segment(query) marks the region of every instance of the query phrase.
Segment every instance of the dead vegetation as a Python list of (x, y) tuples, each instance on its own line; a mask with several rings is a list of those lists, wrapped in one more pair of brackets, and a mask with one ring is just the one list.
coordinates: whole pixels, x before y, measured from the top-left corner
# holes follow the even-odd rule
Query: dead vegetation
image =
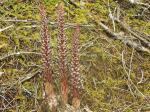
[[(51, 97), (50, 93), (56, 94), (57, 104), (57, 111), (61, 112), (65, 110), (61, 103), (62, 96), (67, 111), (70, 112), (74, 110), (72, 104), (80, 107), (77, 111), (98, 112), (149, 112), (150, 110), (150, 63), (150, 27), (149, 12), (150, 14), (149, 0), (141, 0), (141, 2), (133, 4), (126, 0), (112, 0), (104, 1), (106, 0), (94, 1), (76, 1), (70, 0), (71, 2), (64, 0), (64, 20), (62, 24), (59, 25), (57, 19), (58, 15), (57, 8), (61, 0), (51, 0), (53, 1), (44, 0), (45, 12), (47, 15), (46, 25), (43, 20), (43, 24), (47, 28), (42, 27), (40, 21), (42, 16), (45, 20), (44, 15), (39, 15), (39, 5), (37, 1), (31, 0), (24, 1), (12, 0), (2, 0), (0, 3), (0, 53), (0, 111), (5, 112), (42, 112), (47, 111), (49, 107), (43, 96), (43, 83), (45, 80), (45, 93)], [(43, 45), (40, 33), (41, 27), (45, 30), (46, 35), (50, 35), (50, 49), (53, 49), (48, 57), (50, 63), (43, 63), (41, 58), (44, 54), (40, 52)], [(72, 33), (77, 24), (80, 24), (79, 53), (78, 60), (75, 53), (74, 56), (76, 60), (72, 66)], [(72, 84), (78, 85), (76, 81), (72, 83), (71, 79), (72, 75), (77, 76), (79, 71), (75, 69), (77, 73), (73, 74), (71, 67), (79, 66), (77, 61), (80, 61), (80, 79), (81, 83), (80, 85), (82, 89), (79, 89), (80, 98), (72, 95)], [(67, 50), (64, 61), (66, 68), (62, 68), (59, 63), (61, 57), (65, 53), (59, 54), (58, 45), (58, 35), (63, 35), (66, 37), (65, 44), (59, 44), (59, 46), (63, 45)], [(43, 67), (42, 62), (47, 68), (47, 64), (51, 64), (51, 73), (52, 81), (46, 75), (44, 80), (42, 75)], [(75, 43), (74, 45), (74, 50), (77, 51)], [(58, 33), (58, 28), (63, 31)], [(61, 29), (63, 24), (64, 29)], [(75, 37), (78, 38), (75, 32)], [(60, 70), (60, 68), (65, 69), (65, 70)], [(66, 81), (69, 84), (66, 86)], [(62, 74), (59, 73), (63, 71)], [(64, 75), (65, 72), (67, 76)]]

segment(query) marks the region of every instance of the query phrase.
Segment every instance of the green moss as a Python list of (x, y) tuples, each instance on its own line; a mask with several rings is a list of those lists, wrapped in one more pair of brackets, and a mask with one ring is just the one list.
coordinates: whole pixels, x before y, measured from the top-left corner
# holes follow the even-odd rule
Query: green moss
[[(68, 24), (74, 24), (79, 23), (84, 26), (81, 27), (80, 42), (81, 49), (80, 50), (81, 74), (84, 79), (83, 84), (84, 88), (81, 97), (81, 107), (88, 105), (90, 109), (94, 112), (110, 112), (115, 111), (136, 112), (142, 105), (146, 105), (143, 98), (141, 97), (132, 84), (130, 86), (127, 77), (127, 72), (129, 72), (130, 61), (132, 52), (132, 50), (121, 42), (117, 40), (113, 41), (107, 34), (103, 32), (102, 28), (97, 25), (90, 17), (94, 18), (96, 22), (102, 22), (107, 25), (112, 29), (112, 20), (108, 17), (109, 13), (108, 9), (107, 4), (104, 0), (100, 0), (93, 3), (87, 2), (84, 4), (80, 4), (80, 2), (76, 2), (80, 8), (76, 8), (72, 5), (64, 2), (65, 8), (65, 21), (67, 24), (65, 31), (67, 39), (68, 47), (68, 67), (70, 63), (71, 53), (71, 44), (72, 40), (73, 26), (68, 26)], [(0, 20), (0, 29), (11, 25), (15, 26), (0, 33), (0, 57), (3, 57), (12, 53), (17, 52), (23, 51), (28, 52), (34, 52), (41, 53), (41, 43), (39, 21), (40, 19), (37, 2), (12, 0), (7, 0), (0, 8), (0, 12), (1, 16)], [(41, 74), (39, 74), (27, 81), (22, 84), (19, 82), (20, 78), (27, 77), (27, 73), (34, 73), (34, 71), (41, 69), (41, 58), (37, 55), (33, 55), (23, 54), (19, 55), (11, 56), (0, 62), (0, 71), (5, 73), (0, 81), (4, 87), (11, 87), (11, 85), (17, 83), (17, 84), (13, 86), (18, 92), (14, 97), (13, 95), (14, 101), (11, 105), (13, 106), (17, 105), (17, 107), (8, 109), (9, 110), (5, 112), (16, 112), (18, 108), (18, 110), (22, 112), (30, 112), (33, 110), (38, 109), (37, 107), (41, 106), (42, 101), (43, 97), (43, 86), (41, 76)], [(127, 25), (133, 29), (139, 31), (148, 35), (150, 34), (150, 22), (148, 22), (143, 19), (133, 17), (140, 11), (141, 7), (132, 5), (126, 0), (117, 3), (112, 0), (110, 2), (112, 12), (115, 11), (119, 4), (125, 6), (121, 8), (120, 20)], [(139, 53), (135, 51), (132, 64), (131, 79), (137, 87), (145, 96), (150, 94), (149, 88), (150, 84), (147, 82), (140, 84), (137, 83), (141, 80), (142, 70), (144, 77), (143, 81), (146, 81), (150, 76), (150, 58), (143, 53)], [(51, 40), (53, 59), (52, 57), (53, 65), (53, 69), (55, 81), (56, 89), (59, 93), (59, 87), (57, 51), (57, 39), (58, 31), (56, 23), (53, 25), (49, 24), (50, 33), (52, 38)], [(58, 3), (63, 2), (60, 0), (44, 0), (46, 7), (49, 22), (57, 22), (57, 7)], [(7, 19), (12, 20), (18, 19), (19, 20), (30, 20), (37, 21), (37, 23), (31, 22), (10, 22), (2, 21)], [(122, 28), (116, 23), (116, 32), (123, 32)], [(124, 52), (124, 59), (126, 68), (123, 67), (123, 63), (122, 56)], [(129, 89), (129, 85), (133, 92), (133, 94)], [(28, 94), (29, 91), (33, 95)], [(125, 32), (125, 35), (130, 35)], [(39, 26), (37, 27), (31, 27), (33, 26)]]

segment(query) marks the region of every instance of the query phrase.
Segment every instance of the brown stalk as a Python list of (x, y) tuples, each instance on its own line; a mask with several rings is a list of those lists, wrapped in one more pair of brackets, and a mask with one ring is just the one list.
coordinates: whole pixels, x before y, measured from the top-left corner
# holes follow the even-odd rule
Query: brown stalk
[(80, 99), (79, 95), (80, 83), (80, 72), (79, 74), (80, 70), (79, 57), (79, 41), (80, 29), (79, 25), (77, 25), (75, 30), (73, 34), (72, 45), (72, 57), (71, 72), (71, 79), (73, 91), (73, 97), (72, 104), (76, 110), (77, 109), (80, 107)]
[(59, 4), (58, 8), (57, 12), (58, 10), (58, 32), (59, 30), (58, 39), (58, 44), (59, 60), (59, 67), (60, 73), (59, 71), (61, 78), (61, 96), (63, 104), (66, 105), (68, 100), (68, 87), (67, 80), (68, 78), (67, 73), (66, 56), (67, 52), (66, 45), (66, 39), (64, 31), (64, 6), (62, 2), (61, 4)]
[(50, 41), (50, 36), (48, 30), (48, 21), (46, 16), (46, 12), (43, 4), (40, 4), (39, 8), (41, 19), (41, 32), (42, 48), (42, 55), (43, 67), (43, 71), (44, 87), (44, 91), (45, 96), (44, 96), (46, 101), (47, 101), (48, 104), (50, 109), (53, 111), (55, 108), (57, 104), (56, 95), (53, 88), (52, 79), (52, 72), (51, 57), (51, 50), (49, 45)]

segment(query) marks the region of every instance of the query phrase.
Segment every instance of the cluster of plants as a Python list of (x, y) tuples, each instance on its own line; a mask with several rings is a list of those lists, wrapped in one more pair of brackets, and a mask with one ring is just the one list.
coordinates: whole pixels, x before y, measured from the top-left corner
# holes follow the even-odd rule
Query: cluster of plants
[[(49, 36), (48, 27), (48, 21), (46, 16), (46, 12), (44, 6), (45, 5), (40, 5), (41, 23), (41, 30), (42, 50), (43, 68), (44, 94), (45, 99), (47, 102), (51, 111), (56, 111), (58, 107), (58, 94), (55, 92), (53, 83), (55, 79), (52, 77), (53, 73), (52, 63), (51, 61), (52, 55), (51, 57), (52, 50), (49, 45), (50, 39), (51, 41), (51, 36)], [(62, 108), (66, 109), (65, 108), (65, 107), (68, 103), (69, 86), (68, 81), (69, 77), (68, 79), (67, 59), (67, 55), (66, 40), (64, 29), (64, 7), (62, 2), (58, 7), (58, 27), (59, 31), (58, 38), (58, 51), (59, 55), (58, 57), (59, 65), (60, 84), (61, 98), (61, 102)], [(80, 101), (79, 96), (80, 96), (79, 92), (80, 84), (80, 73), (79, 54), (79, 39), (80, 27), (79, 25), (75, 25), (76, 29), (73, 35), (72, 44), (72, 52), (71, 71), (71, 78), (70, 78), (72, 86), (69, 88), (72, 88), (71, 93), (73, 94), (71, 94), (73, 98), (72, 100), (72, 104), (75, 109), (74, 111), (78, 111), (76, 110), (79, 109), (80, 105)], [(65, 110), (60, 110), (63, 111)]]
[[(17, 112), (15, 111), (27, 112), (36, 111), (41, 112), (54, 108), (61, 112), (67, 108), (78, 107), (80, 103), (80, 109), (85, 111), (102, 112), (140, 112), (149, 111), (150, 103), (149, 97), (150, 91), (150, 58), (148, 53), (138, 51), (130, 46), (128, 46), (119, 40), (112, 40), (110, 35), (106, 33), (104, 29), (98, 24), (101, 22), (106, 25), (117, 34), (124, 32), (125, 37), (129, 37), (133, 35), (122, 28), (119, 23), (115, 22), (115, 32), (112, 20), (109, 15), (110, 11), (115, 15), (119, 8), (120, 20), (138, 34), (142, 37), (150, 34), (149, 9), (142, 5), (131, 4), (128, 0), (109, 0), (109, 6), (108, 1), (102, 0), (91, 0), (83, 1), (63, 0), (64, 8), (60, 8), (62, 0), (45, 0), (39, 7), (39, 2), (36, 0), (3, 0), (0, 4), (0, 29), (8, 28), (0, 32), (0, 111), (7, 112)], [(76, 93), (75, 85), (77, 86), (76, 80), (76, 75), (79, 75), (79, 71), (73, 67), (77, 65), (80, 69), (80, 76), (83, 80), (81, 84), (78, 84), (83, 88), (78, 90), (80, 98)], [(78, 52), (78, 59), (74, 63), (72, 55), (77, 56), (73, 52)], [(59, 37), (63, 37), (65, 44), (60, 44), (61, 42)], [(141, 0), (141, 2), (149, 4), (149, 0)], [(59, 48), (65, 47), (63, 53)], [(80, 43), (80, 45), (73, 44), (73, 42)], [(61, 67), (61, 63), (65, 63), (63, 67)], [(140, 41), (135, 39), (136, 42), (140, 43)], [(72, 98), (75, 96), (80, 99)], [(55, 104), (55, 100), (57, 103), (57, 107)], [(81, 28), (78, 28), (78, 23)], [(62, 58), (64, 61), (60, 62)], [(77, 73), (75, 73), (71, 71), (76, 71)], [(74, 1), (72, 3), (68, 1)], [(77, 102), (76, 104), (73, 99)], [(46, 46), (45, 44), (49, 42)]]

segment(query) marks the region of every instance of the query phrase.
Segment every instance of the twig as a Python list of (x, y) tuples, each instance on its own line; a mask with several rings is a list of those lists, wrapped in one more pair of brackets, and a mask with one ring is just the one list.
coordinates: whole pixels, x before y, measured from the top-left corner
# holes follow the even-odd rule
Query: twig
[(0, 108), (0, 111), (5, 112), (6, 112), (6, 110), (17, 107), (21, 107), (17, 105), (12, 105), (14, 106), (4, 107), (5, 108)]
[(37, 21), (31, 20), (23, 20), (13, 19), (10, 19), (6, 20), (0, 20), (0, 21), (7, 22), (24, 22), (27, 23), (25, 22), (37, 23)]
[(14, 25), (11, 25), (5, 28), (1, 29), (0, 28), (0, 32), (1, 32), (10, 28), (14, 27)]
[(122, 62), (123, 68), (125, 72), (126, 73), (128, 78), (127, 83), (128, 81), (128, 87), (133, 97), (135, 97), (135, 96), (131, 88), (131, 84), (129, 82), (131, 81), (130, 76), (127, 71), (126, 69), (126, 65), (124, 59), (124, 51), (122, 51)]
[(130, 65), (128, 75), (129, 73), (129, 77), (130, 79), (132, 68), (132, 64), (134, 52), (134, 48), (133, 48), (130, 60)]
[[(134, 96), (134, 94), (130, 86), (133, 85), (134, 89), (135, 87), (136, 92), (138, 92), (141, 97), (145, 97), (145, 96), (137, 87), (133, 82), (130, 77), (131, 70), (130, 72), (131, 68), (130, 68), (129, 73), (127, 72), (125, 68), (127, 66), (125, 64), (123, 52), (122, 53), (122, 59), (123, 67), (128, 78), (128, 83), (129, 81), (128, 86), (129, 88), (133, 96)], [(131, 57), (130, 64), (132, 63), (133, 53), (132, 53)], [(131, 67), (131, 65), (129, 66)]]
[(124, 24), (119, 20), (115, 19), (115, 21), (117, 21), (121, 26), (135, 37), (139, 39), (141, 41), (147, 46), (150, 47), (150, 42), (149, 42), (143, 38), (141, 37), (133, 31), (130, 29), (132, 28), (130, 28)]
[(37, 72), (27, 74), (26, 76), (20, 79), (20, 82), (23, 83), (31, 79), (37, 75), (38, 74), (42, 72), (39, 70), (35, 71)]
[(101, 22), (97, 23), (102, 27), (107, 34), (112, 35), (108, 37), (110, 37), (114, 39), (121, 40), (123, 43), (133, 47), (134, 48), (138, 51), (147, 52), (149, 54), (150, 54), (150, 50), (139, 44), (133, 41), (126, 38), (123, 37), (125, 36), (119, 35), (111, 31), (106, 25)]
[(10, 101), (9, 102), (3, 110), (2, 108), (2, 112), (6, 112), (5, 111), (10, 104), (11, 106), (11, 103), (16, 99), (14, 98)]
[(39, 55), (40, 57), (41, 53), (36, 52), (32, 52), (20, 51), (21, 52), (10, 53), (2, 57), (0, 57), (0, 61), (2, 61), (12, 56), (18, 55), (17, 56), (26, 54), (30, 54)]
[(41, 70), (38, 70), (33, 73), (30, 73), (25, 76), (21, 78), (20, 78), (14, 82), (14, 83), (9, 85), (8, 83), (8, 85), (4, 84), (1, 86), (8, 86), (7, 90), (6, 91), (17, 85), (19, 82), (21, 84), (33, 78), (40, 73), (41, 73)]
[[(39, 23), (39, 21), (29, 20), (17, 20), (10, 19), (6, 20), (0, 20), (0, 21), (5, 22), (18, 22), (31, 23)], [(65, 23), (65, 27), (69, 26), (74, 27), (76, 26), (76, 23)], [(93, 25), (87, 24), (80, 24), (80, 27), (93, 27)], [(57, 27), (58, 23), (59, 22), (49, 22), (51, 21), (47, 22), (51, 25), (56, 25)], [(39, 25), (31, 25), (34, 27), (39, 27)], [(27, 27), (31, 27), (29, 26), (24, 26)]]
[(110, 8), (110, 5), (109, 0), (108, 1), (108, 6), (109, 16), (112, 21), (114, 32), (116, 31), (115, 24), (114, 17)]
[(140, 84), (143, 83), (144, 77), (144, 73), (142, 69), (141, 71), (141, 76), (142, 74), (140, 81), (136, 84)]
[(146, 3), (138, 2), (135, 4), (142, 5), (148, 7), (150, 7), (150, 5)]
[(2, 97), (1, 101), (3, 98), (8, 104), (9, 102), (5, 97), (5, 96), (0, 95), (1, 99)]

